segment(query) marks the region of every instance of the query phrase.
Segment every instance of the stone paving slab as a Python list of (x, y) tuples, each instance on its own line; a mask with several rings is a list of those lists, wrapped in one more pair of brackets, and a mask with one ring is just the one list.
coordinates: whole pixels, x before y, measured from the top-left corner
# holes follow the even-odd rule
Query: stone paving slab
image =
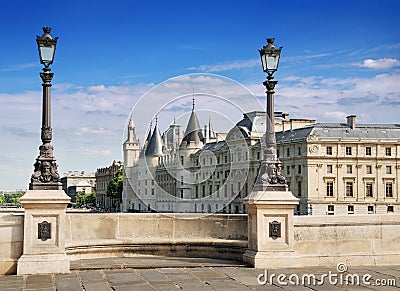
[[(325, 291), (348, 290), (367, 290), (388, 291), (393, 290), (400, 291), (400, 266), (390, 266), (378, 267), (374, 266), (360, 267), (351, 267), (342, 275), (355, 274), (370, 274), (372, 285), (355, 286), (346, 284), (351, 278), (344, 277), (343, 284), (332, 285), (326, 280), (323, 285), (314, 285), (309, 283), (299, 286), (294, 286), (290, 284), (283, 285), (276, 282), (276, 276), (283, 274), (288, 277), (293, 273), (300, 277), (305, 274), (314, 274), (316, 278), (320, 279), (322, 275), (331, 272), (339, 274), (335, 266), (329, 267), (273, 269), (267, 271), (268, 275), (275, 274), (275, 280), (272, 286), (269, 282), (261, 286), (256, 278), (261, 274), (265, 274), (265, 270), (245, 267), (241, 262), (222, 260), (150, 256), (138, 257), (83, 260), (72, 262), (72, 270), (70, 274), (29, 275), (19, 276), (12, 275), (0, 276), (0, 291), (37, 291), (41, 290), (72, 291), (92, 291), (159, 290), (163, 291), (182, 290), (198, 291), (219, 290), (244, 290), (321, 290)], [(393, 280), (396, 286), (378, 286), (374, 284), (376, 279)]]

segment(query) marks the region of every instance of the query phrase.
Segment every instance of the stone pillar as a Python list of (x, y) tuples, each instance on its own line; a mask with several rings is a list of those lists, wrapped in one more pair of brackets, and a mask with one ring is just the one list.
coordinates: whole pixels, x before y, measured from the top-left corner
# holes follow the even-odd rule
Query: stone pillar
[(256, 268), (277, 268), (290, 267), (290, 260), (295, 259), (294, 246), (294, 226), (293, 222), (294, 208), (298, 203), (300, 199), (295, 198), (290, 191), (266, 191), (261, 190), (257, 191), (253, 191), (244, 201), (248, 210), (248, 247), (243, 256), (243, 261), (248, 264)]
[(61, 273), (70, 273), (70, 259), (65, 252), (65, 236), (66, 208), (71, 198), (62, 190), (28, 190), (24, 196), (22, 196), (20, 200), (23, 205), (25, 210), (24, 223), (24, 231), (23, 254), (18, 260), (17, 271), (17, 275), (32, 274)]

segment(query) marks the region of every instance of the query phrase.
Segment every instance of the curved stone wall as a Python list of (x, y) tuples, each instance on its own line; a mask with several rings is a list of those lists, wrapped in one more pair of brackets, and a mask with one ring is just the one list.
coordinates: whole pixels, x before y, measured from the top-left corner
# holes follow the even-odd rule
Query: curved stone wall
[(68, 213), (67, 217), (66, 238), (66, 250), (73, 260), (78, 259), (111, 256), (132, 256), (136, 254), (142, 254), (220, 258), (240, 260), (247, 246), (247, 215), (232, 215), (170, 214), (148, 213), (144, 214), (136, 213), (100, 214), (95, 213), (81, 214)]

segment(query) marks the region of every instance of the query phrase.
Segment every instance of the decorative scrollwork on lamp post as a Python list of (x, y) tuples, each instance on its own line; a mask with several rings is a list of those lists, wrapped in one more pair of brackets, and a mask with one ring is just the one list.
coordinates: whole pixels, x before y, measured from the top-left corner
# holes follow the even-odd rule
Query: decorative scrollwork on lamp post
[(34, 172), (31, 177), (29, 188), (31, 190), (59, 190), (62, 188), (60, 178), (58, 172), (56, 160), (53, 154), (54, 147), (51, 144), (52, 139), (51, 116), (51, 102), (50, 87), (52, 86), (51, 82), (54, 75), (49, 67), (53, 62), (58, 37), (53, 38), (50, 34), (51, 28), (47, 27), (43, 27), (43, 36), (37, 36), (36, 41), (38, 46), (40, 61), (44, 66), (43, 72), (39, 73), (42, 80), (43, 94), (42, 123), (41, 134), (42, 145), (39, 148), (39, 155), (34, 165)]

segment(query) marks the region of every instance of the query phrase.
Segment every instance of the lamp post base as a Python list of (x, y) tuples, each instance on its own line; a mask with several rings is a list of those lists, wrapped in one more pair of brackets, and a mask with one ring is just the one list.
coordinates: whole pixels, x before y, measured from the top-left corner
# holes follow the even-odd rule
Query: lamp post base
[(18, 261), (17, 270), (17, 275), (30, 274), (55, 273), (70, 273), (70, 260), (65, 251), (66, 208), (70, 201), (70, 197), (66, 195), (64, 191), (60, 190), (28, 190), (20, 199), (24, 209), (24, 231), (23, 254)]
[(43, 254), (41, 255), (22, 255), (18, 261), (17, 270), (17, 275), (47, 274), (70, 273), (70, 258), (65, 254)]

